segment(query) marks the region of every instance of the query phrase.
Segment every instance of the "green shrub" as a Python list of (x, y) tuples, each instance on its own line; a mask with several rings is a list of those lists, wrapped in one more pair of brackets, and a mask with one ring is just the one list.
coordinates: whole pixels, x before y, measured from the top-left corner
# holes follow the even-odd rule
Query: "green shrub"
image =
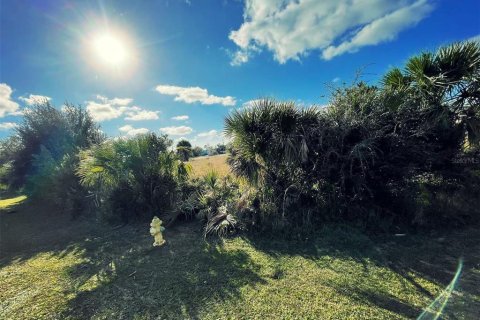
[(103, 135), (86, 110), (82, 108), (68, 104), (64, 106), (59, 111), (47, 102), (46, 103), (33, 106), (26, 111), (22, 122), (16, 130), (15, 134), (1, 144), (0, 165), (4, 168), (0, 180), (12, 189), (22, 189), (33, 199), (42, 199), (56, 204), (66, 211), (78, 215), (84, 208), (83, 204), (86, 191), (79, 185), (79, 180), (75, 174), (78, 163), (77, 152), (105, 140)]
[(180, 195), (180, 186), (188, 178), (188, 171), (183, 162), (179, 161), (175, 153), (168, 150), (172, 143), (164, 136), (158, 136), (154, 134), (146, 134), (127, 139), (110, 140), (81, 153), (81, 160), (77, 173), (81, 180), (82, 185), (91, 191), (97, 205), (106, 219), (114, 221), (119, 220), (125, 222), (135, 219), (142, 219), (149, 220), (155, 215), (167, 215), (174, 209)]
[(221, 177), (214, 171), (209, 171), (203, 177), (195, 179), (189, 182), (184, 184), (181, 192), (182, 198), (178, 203), (177, 209), (170, 221), (176, 220), (182, 218), (188, 220), (195, 218), (201, 220), (204, 226), (204, 233), (205, 237), (212, 235), (222, 237), (231, 235), (240, 230), (253, 225), (246, 213), (250, 208), (250, 204), (246, 199), (245, 195), (249, 194), (244, 187), (241, 186), (239, 180), (229, 176)]

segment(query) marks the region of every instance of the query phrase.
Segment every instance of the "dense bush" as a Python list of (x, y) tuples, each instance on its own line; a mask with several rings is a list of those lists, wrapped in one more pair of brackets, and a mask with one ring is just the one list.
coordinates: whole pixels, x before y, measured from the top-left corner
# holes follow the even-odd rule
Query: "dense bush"
[[(391, 225), (436, 222), (444, 216), (433, 214), (440, 203), (447, 205), (450, 200), (441, 199), (432, 182), (440, 180), (443, 187), (449, 185), (450, 190), (445, 195), (463, 194), (477, 213), (479, 207), (478, 198), (470, 199), (475, 189), (466, 190), (468, 181), (478, 187), (478, 181), (467, 166), (455, 165), (455, 158), (461, 155), (477, 156), (479, 146), (480, 100), (480, 46), (476, 43), (470, 42), (442, 48), (435, 54), (424, 54), (410, 59), (404, 71), (395, 69), (386, 75), (382, 87), (370, 86), (364, 83), (336, 90), (328, 108), (298, 108), (292, 103), (280, 103), (269, 100), (261, 101), (251, 108), (235, 112), (226, 118), (225, 131), (232, 140), (232, 150), (228, 161), (236, 174), (246, 178), (257, 187), (264, 226), (277, 227), (290, 226), (305, 229), (325, 220), (344, 219), (367, 226), (387, 228)], [(443, 211), (451, 210), (447, 206)], [(431, 178), (422, 179), (426, 175)]]
[(126, 222), (135, 219), (150, 219), (155, 215), (161, 216), (166, 215), (174, 209), (180, 195), (179, 188), (188, 176), (187, 168), (177, 157), (174, 151), (170, 151), (171, 141), (164, 136), (158, 136), (154, 134), (146, 134), (127, 139), (109, 140), (81, 153), (81, 160), (78, 171), (82, 185), (90, 190), (95, 202), (100, 209), (103, 216), (109, 220), (119, 220)]
[(78, 152), (102, 141), (104, 137), (98, 126), (92, 119), (85, 109), (68, 104), (63, 106), (61, 110), (55, 108), (47, 102), (36, 105), (25, 111), (23, 121), (18, 127), (15, 134), (2, 144), (2, 153), (0, 161), (3, 173), (1, 179), (13, 189), (23, 188), (30, 196), (53, 202), (65, 209), (77, 213), (83, 209), (83, 198), (86, 194), (75, 174), (75, 170), (78, 163)]

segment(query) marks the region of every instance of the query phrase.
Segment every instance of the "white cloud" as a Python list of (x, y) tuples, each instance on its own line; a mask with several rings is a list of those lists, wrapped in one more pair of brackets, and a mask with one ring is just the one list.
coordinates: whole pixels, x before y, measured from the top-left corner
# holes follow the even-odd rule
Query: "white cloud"
[(160, 111), (154, 111), (144, 110), (140, 108), (135, 106), (131, 110), (126, 112), (127, 116), (124, 120), (131, 121), (153, 120), (155, 120), (159, 119), (159, 115)]
[(205, 89), (198, 87), (183, 87), (167, 85), (158, 85), (155, 90), (161, 94), (175, 96), (175, 101), (181, 101), (189, 104), (198, 102), (205, 105), (220, 104), (226, 106), (234, 106), (236, 102), (235, 98), (230, 96), (223, 97), (219, 97), (214, 95), (209, 94), (207, 89)]
[(221, 143), (225, 143), (226, 139), (224, 135), (220, 132), (214, 129), (208, 131), (197, 134), (191, 141), (192, 144), (196, 146), (203, 146), (208, 145), (213, 146)]
[(366, 25), (349, 40), (345, 41), (337, 46), (330, 46), (323, 51), (322, 55), (324, 59), (328, 60), (338, 55), (345, 53), (350, 53), (358, 51), (362, 47), (370, 45), (376, 45), (382, 42), (390, 41), (396, 38), (399, 32), (407, 27), (417, 24), (419, 22), (431, 11), (432, 7), (424, 0), (420, 0), (408, 6), (399, 9)]
[(200, 133), (196, 136), (201, 137), (214, 137), (218, 135), (218, 134), (217, 130), (211, 130), (207, 132), (204, 132)]
[(25, 110), (18, 110), (14, 112), (9, 113), (8, 115), (13, 116), (23, 116), (24, 114), (28, 109), (23, 109)]
[(274, 58), (282, 64), (291, 59), (296, 60), (312, 51), (317, 50), (321, 52), (321, 57), (327, 60), (342, 54), (354, 52), (365, 46), (373, 45), (392, 40), (402, 31), (416, 24), (427, 16), (432, 10), (431, 0), (400, 0), (396, 1), (386, 0), (326, 0), (322, 1), (314, 0), (245, 0), (244, 21), (239, 29), (231, 32), (229, 37), (240, 49), (233, 55), (232, 64), (237, 65), (247, 62), (252, 55), (264, 48), (274, 53)]
[(193, 130), (191, 127), (185, 126), (180, 126), (174, 127), (176, 126), (169, 126), (171, 127), (166, 127), (160, 128), (160, 131), (169, 135), (174, 136), (187, 135), (193, 132)]
[(180, 116), (175, 116), (170, 119), (174, 120), (179, 121), (184, 121), (189, 119), (189, 116), (187, 115), (178, 115)]
[(104, 103), (121, 106), (126, 106), (133, 102), (133, 99), (129, 98), (117, 98), (109, 99), (106, 97), (101, 95), (97, 95), (96, 98)]
[(124, 111), (121, 107), (107, 103), (100, 103), (92, 101), (87, 101), (87, 105), (86, 108), (94, 120), (99, 122), (118, 118), (122, 115)]
[(19, 104), (11, 100), (12, 88), (5, 83), (0, 83), (0, 117), (4, 117), (5, 115), (10, 114), (14, 115), (14, 113), (17, 113), (19, 108)]
[(228, 51), (231, 55), (232, 59), (230, 64), (233, 66), (238, 66), (248, 62), (249, 59), (254, 56), (255, 53), (262, 52), (260, 51), (262, 50), (255, 45), (251, 44), (248, 46), (248, 50), (238, 50), (234, 53), (232, 54)]
[(140, 134), (145, 134), (149, 132), (150, 131), (146, 128), (134, 128), (134, 127), (130, 125), (126, 125), (119, 128), (119, 131), (123, 132), (127, 136), (134, 136)]
[(19, 97), (19, 99), (23, 101), (28, 105), (40, 104), (43, 103), (48, 102), (52, 99), (51, 98), (47, 96), (37, 95), (30, 94), (28, 97)]
[(12, 129), (18, 126), (17, 125), (16, 123), (8, 122), (3, 122), (5, 123), (0, 123), (0, 131), (4, 131)]
[(134, 100), (130, 98), (116, 98), (110, 99), (104, 96), (99, 95), (95, 96), (97, 101), (86, 101), (86, 110), (90, 113), (94, 120), (100, 122), (115, 119), (121, 117), (122, 115), (126, 115), (125, 120), (130, 121), (155, 120), (159, 118), (160, 111), (152, 111), (146, 110), (138, 106), (129, 106)]

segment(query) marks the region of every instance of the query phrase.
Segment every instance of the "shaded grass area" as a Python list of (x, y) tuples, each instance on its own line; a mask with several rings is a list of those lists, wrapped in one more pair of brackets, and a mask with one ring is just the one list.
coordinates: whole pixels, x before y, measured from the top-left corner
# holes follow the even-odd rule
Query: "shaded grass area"
[(222, 177), (230, 174), (230, 168), (226, 161), (228, 156), (225, 154), (221, 155), (209, 156), (191, 158), (189, 162), (192, 168), (191, 176), (194, 178), (202, 177), (209, 172), (214, 171), (218, 173)]
[(291, 241), (257, 236), (239, 237), (222, 241), (204, 242), (200, 225), (195, 223), (179, 224), (165, 232), (166, 246), (153, 248), (147, 225), (133, 225), (114, 230), (91, 219), (72, 220), (48, 207), (26, 203), (17, 207), (15, 213), (0, 215), (0, 313), (6, 319), (34, 319), (51, 318), (74, 319), (201, 319), (406, 319), (415, 318), (448, 284), (453, 277), (459, 258), (464, 257), (465, 268), (443, 319), (475, 319), (480, 309), (480, 232), (476, 228), (440, 235), (370, 238), (354, 229), (344, 226), (324, 227), (314, 238), (301, 241)]

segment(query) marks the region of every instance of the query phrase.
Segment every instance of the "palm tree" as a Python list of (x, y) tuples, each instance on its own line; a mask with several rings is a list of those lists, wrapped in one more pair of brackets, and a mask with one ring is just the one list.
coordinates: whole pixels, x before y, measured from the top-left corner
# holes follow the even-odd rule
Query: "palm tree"
[(403, 70), (396, 68), (387, 73), (382, 81), (385, 88), (402, 92), (422, 98), (428, 107), (437, 106), (435, 114), (438, 122), (451, 115), (457, 128), (463, 131), (468, 141), (469, 146), (478, 148), (480, 141), (480, 42), (468, 41), (457, 43), (441, 48), (435, 53), (424, 53), (409, 60)]
[(192, 154), (192, 146), (190, 142), (184, 139), (182, 139), (177, 143), (176, 150), (177, 150), (177, 154), (182, 161), (188, 161), (190, 157)]

